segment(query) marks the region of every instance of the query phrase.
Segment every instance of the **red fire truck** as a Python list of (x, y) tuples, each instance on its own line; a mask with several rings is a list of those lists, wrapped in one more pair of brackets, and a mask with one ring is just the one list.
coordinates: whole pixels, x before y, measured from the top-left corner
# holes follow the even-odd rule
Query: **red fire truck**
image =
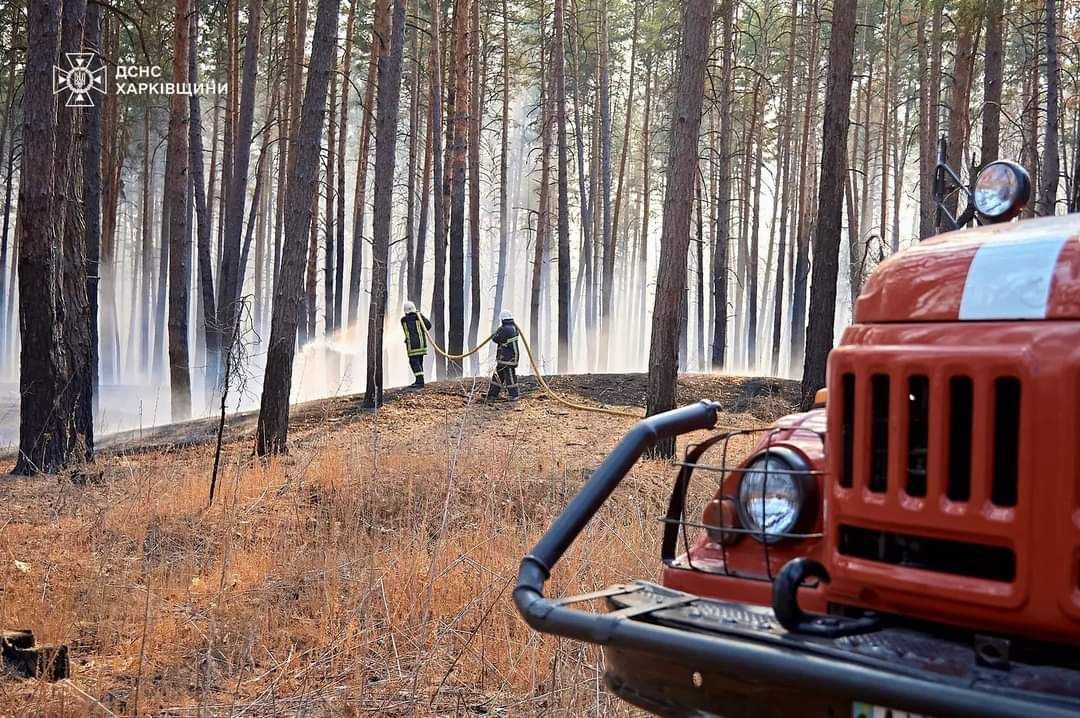
[[(624, 437), (521, 564), (514, 602), (533, 629), (604, 646), (607, 684), (619, 697), (661, 715), (778, 716), (1080, 716), (1080, 215), (1009, 222), (1028, 199), (1028, 175), (1014, 163), (998, 162), (983, 168), (969, 194), (969, 208), (957, 218), (942, 207), (941, 222), (954, 227), (974, 220), (982, 226), (942, 234), (884, 261), (869, 279), (855, 306), (854, 320), (829, 358), (828, 391), (820, 406), (760, 430), (712, 431), (718, 406), (706, 401), (645, 419)], [(582, 596), (548, 599), (542, 589), (560, 557), (645, 450), (660, 440), (691, 433), (663, 524), (662, 585), (633, 580)], [(950, 179), (947, 168), (939, 167), (939, 192)], [(601, 600), (607, 611), (583, 610)]]

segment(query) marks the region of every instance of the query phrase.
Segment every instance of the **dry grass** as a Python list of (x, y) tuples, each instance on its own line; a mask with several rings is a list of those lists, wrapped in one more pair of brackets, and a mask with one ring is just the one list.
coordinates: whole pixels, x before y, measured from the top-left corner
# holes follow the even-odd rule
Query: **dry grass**
[[(55, 479), (0, 479), (0, 496), (7, 510), (0, 522), (0, 628), (32, 627), (41, 640), (68, 643), (74, 656), (73, 678), (60, 684), (0, 681), (0, 713), (63, 715), (351, 715), (368, 714), (621, 715), (631, 711), (603, 689), (601, 652), (585, 646), (533, 634), (517, 616), (510, 598), (517, 562), (632, 421), (566, 410), (539, 398), (488, 408), (448, 390), (400, 396), (376, 413), (347, 413), (299, 426), (290, 456), (264, 464), (251, 464), (249, 440), (230, 443), (218, 500), (206, 508), (212, 448), (204, 445), (168, 452), (103, 457), (104, 481), (86, 487)], [(645, 461), (636, 469), (556, 570), (550, 593), (574, 593), (632, 577), (657, 576), (659, 525), (673, 471), (668, 465)], [(730, 386), (689, 386), (715, 397)], [(754, 422), (752, 409), (727, 421)], [(698, 377), (704, 383), (736, 380)]]

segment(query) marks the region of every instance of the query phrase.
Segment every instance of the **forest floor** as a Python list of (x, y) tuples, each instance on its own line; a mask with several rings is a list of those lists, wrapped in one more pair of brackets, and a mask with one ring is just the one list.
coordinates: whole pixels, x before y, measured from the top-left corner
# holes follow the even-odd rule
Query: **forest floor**
[[(40, 641), (68, 644), (72, 657), (72, 678), (55, 684), (0, 680), (0, 715), (107, 715), (619, 715), (633, 712), (603, 689), (601, 654), (590, 647), (535, 634), (518, 618), (510, 597), (519, 560), (634, 420), (565, 408), (541, 394), (526, 378), (526, 399), (515, 404), (482, 402), (486, 381), (439, 382), (420, 393), (392, 390), (380, 411), (361, 411), (359, 396), (312, 402), (293, 408), (289, 455), (263, 464), (251, 460), (254, 415), (239, 415), (228, 420), (217, 498), (207, 507), (214, 421), (203, 421), (103, 438), (93, 474), (44, 478), (0, 477), (0, 629), (32, 628)], [(566, 596), (634, 577), (657, 578), (660, 524), (674, 471), (666, 461), (642, 461), (598, 514), (556, 570), (549, 594)], [(787, 380), (687, 375), (680, 377), (680, 403), (711, 397), (724, 405), (723, 425), (760, 425), (792, 410), (798, 387)], [(644, 403), (644, 374), (556, 376), (551, 385), (573, 400), (634, 408)]]

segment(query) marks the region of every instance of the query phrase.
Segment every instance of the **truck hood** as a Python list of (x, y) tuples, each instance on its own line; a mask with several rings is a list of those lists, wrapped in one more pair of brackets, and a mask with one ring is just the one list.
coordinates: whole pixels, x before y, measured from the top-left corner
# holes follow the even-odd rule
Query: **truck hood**
[(929, 239), (887, 259), (872, 273), (855, 305), (855, 323), (1080, 319), (1080, 213), (960, 230)]

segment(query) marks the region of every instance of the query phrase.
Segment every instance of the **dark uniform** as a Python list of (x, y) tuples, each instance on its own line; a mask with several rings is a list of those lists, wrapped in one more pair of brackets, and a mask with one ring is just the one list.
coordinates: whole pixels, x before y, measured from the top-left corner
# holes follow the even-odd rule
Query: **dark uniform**
[(519, 333), (513, 319), (505, 319), (491, 339), (497, 344), (495, 373), (492, 377), (487, 397), (493, 400), (499, 396), (502, 387), (506, 387), (510, 400), (517, 400), (520, 396), (516, 375), (516, 370), (519, 360)]
[(429, 320), (416, 312), (411, 312), (404, 315), (401, 320), (405, 336), (405, 343), (409, 362), (415, 378), (413, 386), (418, 387), (424, 386), (424, 370), (423, 363), (428, 348), (425, 334), (420, 322), (429, 330), (432, 326)]

